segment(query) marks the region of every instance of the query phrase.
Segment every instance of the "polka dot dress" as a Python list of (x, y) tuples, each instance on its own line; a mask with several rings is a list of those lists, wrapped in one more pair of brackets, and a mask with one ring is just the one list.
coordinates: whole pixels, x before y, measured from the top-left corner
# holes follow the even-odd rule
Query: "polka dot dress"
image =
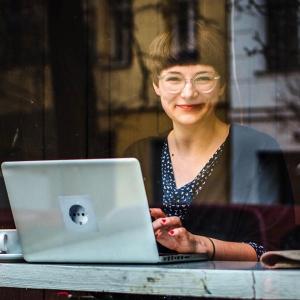
[(181, 187), (178, 190), (176, 187), (175, 179), (171, 160), (167, 141), (166, 140), (163, 146), (161, 158), (163, 190), (163, 206), (165, 213), (169, 216), (177, 216), (182, 219), (185, 217), (188, 207), (192, 204), (193, 198), (197, 196), (199, 192), (203, 189), (207, 180), (212, 173), (216, 164), (223, 153), (224, 143), (221, 145), (207, 163), (194, 179), (194, 180)]

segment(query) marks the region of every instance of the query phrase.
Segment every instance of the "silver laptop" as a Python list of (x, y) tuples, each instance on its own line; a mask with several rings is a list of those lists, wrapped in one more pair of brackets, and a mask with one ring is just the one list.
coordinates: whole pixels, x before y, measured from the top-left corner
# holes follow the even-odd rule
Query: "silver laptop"
[(3, 162), (2, 167), (5, 183), (17, 230), (18, 230), (25, 260), (29, 262), (68, 262), (93, 263), (97, 262), (112, 263), (142, 263), (175, 262), (186, 260), (207, 260), (207, 254), (191, 254), (159, 255), (153, 229), (140, 166), (138, 160), (131, 158), (119, 159), (58, 160), (43, 161)]

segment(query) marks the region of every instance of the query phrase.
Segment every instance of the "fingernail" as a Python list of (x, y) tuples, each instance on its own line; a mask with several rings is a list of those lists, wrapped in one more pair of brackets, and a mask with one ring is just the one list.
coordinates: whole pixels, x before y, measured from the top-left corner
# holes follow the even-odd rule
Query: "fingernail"
[(166, 223), (166, 219), (163, 219), (161, 220), (164, 225)]
[(170, 234), (168, 235), (174, 235), (174, 230), (170, 230), (168, 233)]

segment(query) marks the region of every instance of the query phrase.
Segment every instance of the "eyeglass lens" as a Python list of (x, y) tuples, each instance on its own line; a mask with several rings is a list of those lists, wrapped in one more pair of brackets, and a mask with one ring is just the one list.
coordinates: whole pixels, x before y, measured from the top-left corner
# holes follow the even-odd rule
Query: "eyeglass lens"
[[(212, 90), (216, 84), (216, 81), (219, 77), (212, 74), (198, 74), (190, 80), (190, 81), (194, 87), (198, 90), (202, 92), (206, 92)], [(185, 86), (188, 81), (181, 75), (179, 74), (168, 74), (161, 78), (161, 81), (164, 89), (171, 92), (178, 92), (182, 90)]]

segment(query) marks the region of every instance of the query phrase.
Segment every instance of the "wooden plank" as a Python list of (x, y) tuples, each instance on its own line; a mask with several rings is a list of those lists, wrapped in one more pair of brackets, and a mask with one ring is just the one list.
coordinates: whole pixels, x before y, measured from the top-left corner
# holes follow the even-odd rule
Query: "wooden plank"
[(273, 271), (255, 272), (254, 274), (255, 290), (255, 299), (300, 299), (300, 291), (298, 285), (300, 281), (300, 270), (277, 270)]
[(300, 299), (300, 294), (295, 287), (295, 283), (300, 282), (300, 270), (262, 270), (259, 265), (255, 268), (249, 267), (249, 263), (237, 262), (201, 262), (197, 263), (176, 264), (159, 266), (153, 265), (92, 265), (30, 264), (24, 263), (16, 264), (0, 263), (0, 287), (15, 287), (41, 289), (47, 289), (102, 292), (115, 293), (170, 295), (209, 297), (225, 297), (247, 299)]

